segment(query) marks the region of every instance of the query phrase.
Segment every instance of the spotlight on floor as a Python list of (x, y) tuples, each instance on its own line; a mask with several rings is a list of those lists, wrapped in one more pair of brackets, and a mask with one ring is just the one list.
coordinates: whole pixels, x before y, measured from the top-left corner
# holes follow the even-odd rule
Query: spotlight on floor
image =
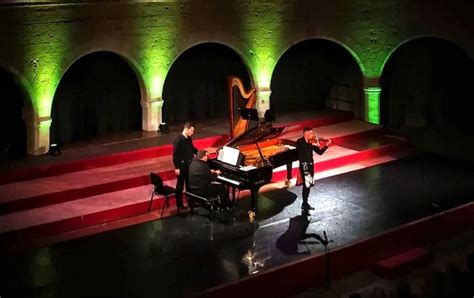
[(49, 154), (52, 156), (56, 156), (61, 154), (60, 146), (57, 144), (50, 144), (49, 150), (48, 153)]
[(168, 124), (163, 122), (164, 123), (160, 123), (159, 128), (158, 130), (163, 134), (169, 133), (169, 129)]

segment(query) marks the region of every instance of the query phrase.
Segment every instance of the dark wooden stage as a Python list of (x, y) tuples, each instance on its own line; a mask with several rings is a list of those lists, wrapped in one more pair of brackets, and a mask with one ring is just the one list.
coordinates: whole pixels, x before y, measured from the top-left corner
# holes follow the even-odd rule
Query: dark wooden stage
[[(246, 212), (249, 206), (249, 198), (241, 198), (236, 209), (220, 216), (214, 221), (210, 222), (205, 211), (195, 215), (173, 216), (128, 227), (9, 255), (3, 258), (1, 274), (1, 297), (178, 297), (196, 294), (208, 288), (231, 282), (244, 277), (257, 277), (289, 264), (310, 258), (324, 253), (324, 247), (318, 239), (326, 232), (329, 239), (335, 241), (330, 244), (331, 250), (350, 246), (395, 228), (409, 224), (425, 217), (434, 220), (444, 211), (470, 203), (472, 216), (472, 200), (474, 196), (474, 169), (472, 165), (427, 153), (418, 153), (398, 160), (318, 180), (310, 195), (310, 201), (317, 209), (308, 217), (300, 215), (301, 187), (296, 187), (270, 190), (260, 194), (259, 211), (256, 222), (249, 224)], [(377, 253), (392, 249), (381, 244), (376, 249)], [(279, 280), (274, 285), (262, 283), (262, 287), (278, 287)], [(459, 229), (473, 229), (472, 222)], [(450, 235), (437, 235), (441, 239)], [(350, 263), (356, 260), (346, 260)]]

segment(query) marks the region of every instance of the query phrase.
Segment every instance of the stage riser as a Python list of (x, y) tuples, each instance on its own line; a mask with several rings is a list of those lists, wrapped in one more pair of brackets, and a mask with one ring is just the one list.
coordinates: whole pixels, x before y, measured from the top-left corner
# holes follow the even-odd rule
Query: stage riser
[[(0, 204), (0, 215), (16, 212), (29, 209), (42, 207), (54, 204), (57, 204), (89, 197), (146, 185), (150, 185), (149, 175), (148, 173), (141, 176), (128, 179), (114, 181), (109, 183), (94, 185), (89, 187), (69, 189), (69, 190), (51, 193), (8, 202)], [(316, 162), (315, 168), (317, 172), (329, 170), (329, 169), (339, 167), (364, 160), (394, 153), (406, 147), (406, 142), (402, 141), (393, 144), (379, 147), (375, 149), (362, 151), (346, 156), (326, 161)], [(343, 137), (337, 138), (335, 143), (349, 142), (353, 139), (363, 138), (372, 135), (382, 133), (377, 130), (347, 136), (347, 138)], [(173, 170), (157, 172), (165, 182), (176, 178)], [(286, 170), (282, 170), (273, 173), (273, 182), (282, 181), (286, 179)], [(297, 177), (298, 169), (294, 168), (292, 172), (293, 177)]]
[[(331, 251), (329, 255), (331, 280), (333, 281), (358, 271), (371, 270), (377, 261), (396, 255), (416, 247), (428, 246), (440, 241), (448, 239), (464, 232), (474, 230), (474, 202), (437, 215), (433, 218), (429, 217), (409, 223), (392, 230)], [(324, 254), (312, 256), (257, 274), (204, 291), (198, 297), (214, 298), (221, 297), (242, 297), (251, 293), (255, 295), (269, 297), (290, 297), (309, 288), (323, 287), (326, 281), (326, 258)]]

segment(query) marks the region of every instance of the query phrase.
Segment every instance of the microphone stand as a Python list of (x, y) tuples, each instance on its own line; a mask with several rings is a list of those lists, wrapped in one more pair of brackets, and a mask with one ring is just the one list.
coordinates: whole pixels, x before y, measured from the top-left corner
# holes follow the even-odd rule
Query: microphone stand
[[(437, 215), (438, 215), (440, 211), (440, 207), (437, 203), (433, 202), (431, 204), (432, 209), (431, 222), (431, 230), (434, 231), (438, 230), (437, 224), (439, 223)], [(434, 243), (434, 236), (433, 238), (430, 234), (430, 244), (433, 245)]]
[(328, 289), (331, 283), (330, 272), (330, 264), (329, 247), (329, 243), (334, 242), (333, 240), (328, 240), (328, 238), (325, 230), (324, 232), (323, 230), (324, 240), (322, 243), (324, 245), (325, 257), (326, 268), (325, 272), (326, 276), (326, 281), (325, 285), (326, 289)]

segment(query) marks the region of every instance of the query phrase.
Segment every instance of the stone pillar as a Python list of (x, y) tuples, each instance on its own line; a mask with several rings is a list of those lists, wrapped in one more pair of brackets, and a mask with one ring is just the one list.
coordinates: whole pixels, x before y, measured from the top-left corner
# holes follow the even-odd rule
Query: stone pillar
[(163, 101), (161, 97), (158, 97), (141, 103), (142, 109), (142, 129), (146, 131), (157, 131), (160, 123), (162, 122), (162, 113)]
[(270, 87), (259, 87), (257, 90), (257, 97), (256, 108), (258, 112), (259, 116), (259, 118), (263, 118), (266, 110), (270, 109), (270, 99), (271, 91)]
[(364, 120), (374, 124), (380, 124), (380, 99), (381, 87), (366, 87), (365, 86), (364, 91), (365, 97), (364, 95), (366, 110), (365, 108), (366, 114), (365, 116), (364, 114)]
[(27, 153), (30, 155), (40, 155), (48, 153), (50, 142), (50, 128), (52, 120), (50, 117), (35, 117), (34, 119), (30, 118), (25, 118), (25, 122), (27, 130)]
[(380, 85), (380, 77), (365, 77), (364, 80), (364, 97), (365, 111), (364, 120), (371, 123), (376, 124), (380, 124), (380, 95), (382, 89)]

